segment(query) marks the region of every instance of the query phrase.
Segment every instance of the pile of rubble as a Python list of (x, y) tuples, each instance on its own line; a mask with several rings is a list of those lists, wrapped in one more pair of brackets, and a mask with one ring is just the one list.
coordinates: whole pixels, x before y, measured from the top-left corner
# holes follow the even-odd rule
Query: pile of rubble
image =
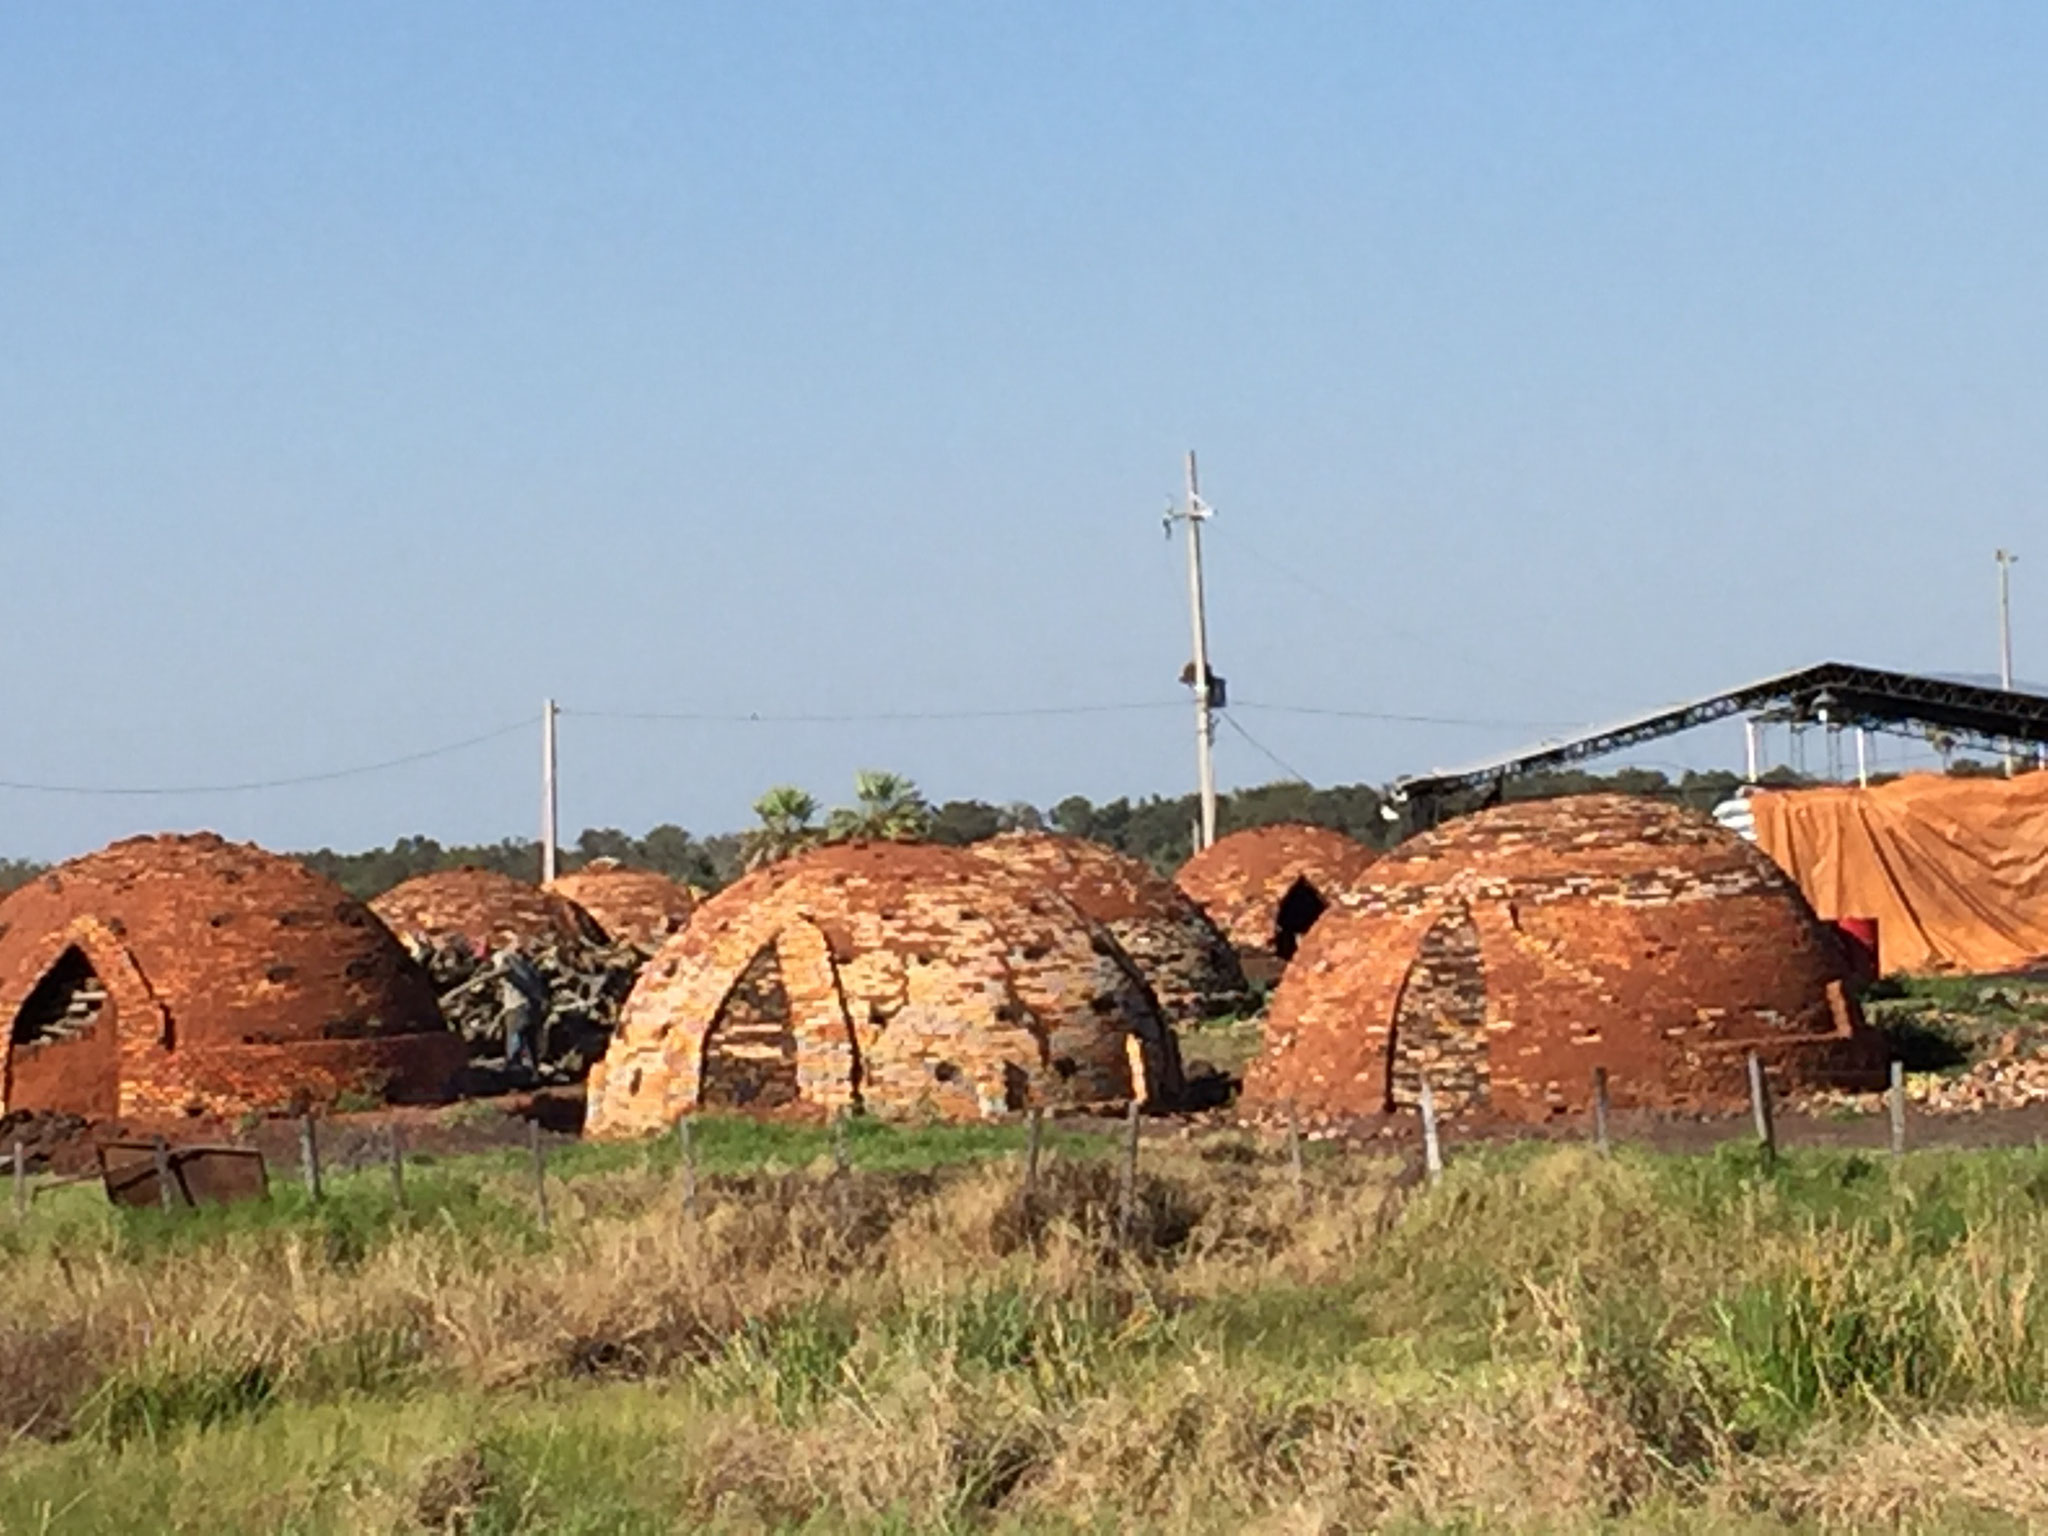
[(1959, 1076), (1909, 1075), (1906, 1081), (1907, 1099), (1912, 1103), (1936, 1112), (1979, 1112), (1989, 1109), (2007, 1109), (2048, 1102), (2048, 1057), (2032, 1057), (2020, 1059), (1995, 1059), (1981, 1062)]
[[(579, 1081), (603, 1055), (622, 1005), (649, 956), (634, 944), (537, 941), (521, 945), (518, 951), (538, 974), (547, 996), (546, 1012), (538, 1019), (535, 1046), (542, 1080)], [(493, 959), (458, 934), (435, 940), (414, 938), (409, 945), (431, 978), (447, 1025), (466, 1040), (474, 1063), (503, 1062), (507, 1047), (502, 977)]]

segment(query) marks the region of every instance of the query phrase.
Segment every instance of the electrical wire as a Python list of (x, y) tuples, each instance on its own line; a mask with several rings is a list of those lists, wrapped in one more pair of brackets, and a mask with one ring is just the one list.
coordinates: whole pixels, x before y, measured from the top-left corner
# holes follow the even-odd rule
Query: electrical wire
[(88, 797), (169, 797), (226, 794), (272, 790), (329, 782), (373, 774), (450, 755), (533, 728), (531, 720), (522, 720), (474, 736), (375, 763), (291, 777), (210, 785), (160, 786), (79, 786), (0, 780), (0, 790), (28, 793)]
[(767, 712), (616, 711), (561, 708), (560, 716), (602, 720), (735, 724), (829, 724), (935, 722), (1092, 715), (1186, 708), (1180, 701), (1152, 701), (1140, 702), (949, 710), (852, 712), (840, 713), (808, 712), (777, 713)]
[(1494, 729), (1517, 729), (1547, 731), (1580, 729), (1584, 722), (1570, 722), (1439, 716), (1354, 710), (1285, 704), (1274, 704), (1250, 700), (1232, 699), (1230, 707), (1238, 710), (1373, 721), (1377, 722)]
[[(1184, 701), (1147, 700), (1066, 705), (929, 710), (812, 712), (623, 711), (559, 708), (561, 717), (619, 721), (749, 725), (812, 725), (939, 722), (1086, 716), (1185, 709)], [(93, 798), (167, 798), (263, 792), (339, 781), (385, 772), (455, 754), (531, 729), (532, 721), (520, 720), (465, 738), (377, 762), (300, 775), (213, 784), (127, 786), (64, 784), (0, 779), (0, 792)], [(1561, 723), (1414, 715), (1239, 700), (1233, 709), (1383, 722), (1463, 727), (1536, 729), (1559, 728)], [(1296, 779), (1309, 782), (1226, 713), (1222, 717), (1248, 744)]]
[(1254, 737), (1231, 715), (1226, 712), (1221, 715), (1224, 722), (1255, 750), (1277, 766), (1291, 778), (1306, 786), (1314, 787), (1309, 779)]
[[(1526, 687), (1555, 687), (1555, 679), (1539, 679), (1496, 660), (1484, 660), (1452, 642), (1443, 633), (1424, 634), (1412, 628), (1390, 623), (1381, 618), (1374, 620), (1382, 630), (1463, 664), (1475, 674), (1503, 678)], [(1226, 523), (1219, 519), (1206, 524), (1212, 539), (1220, 532), (1230, 548), (1249, 556), (1252, 560), (1348, 614), (1357, 612), (1360, 605), (1355, 597), (1345, 598), (1265, 552), (1257, 543), (1247, 537), (1241, 523)]]

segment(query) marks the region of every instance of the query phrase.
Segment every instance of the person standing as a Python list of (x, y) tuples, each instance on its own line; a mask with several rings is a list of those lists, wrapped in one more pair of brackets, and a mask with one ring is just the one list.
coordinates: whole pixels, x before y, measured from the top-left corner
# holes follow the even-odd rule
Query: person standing
[(537, 1035), (549, 1007), (548, 987), (535, 966), (519, 948), (510, 934), (504, 936), (492, 957), (492, 968), (498, 982), (501, 1026), (505, 1043), (504, 1065), (508, 1072), (522, 1066), (530, 1073), (538, 1073)]

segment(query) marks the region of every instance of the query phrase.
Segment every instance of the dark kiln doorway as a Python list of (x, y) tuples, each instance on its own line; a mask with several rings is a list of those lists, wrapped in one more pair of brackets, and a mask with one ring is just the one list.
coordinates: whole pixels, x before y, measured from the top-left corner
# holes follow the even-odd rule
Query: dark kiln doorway
[(727, 995), (705, 1039), (699, 1102), (712, 1107), (764, 1109), (791, 1103), (797, 1098), (796, 1048), (791, 1023), (791, 1007), (776, 947), (770, 943), (757, 952)]
[(1276, 910), (1273, 952), (1283, 963), (1292, 960), (1302, 939), (1327, 910), (1328, 904), (1306, 877), (1297, 877), (1281, 898)]
[(114, 1116), (119, 1109), (119, 1066), (111, 1001), (105, 983), (82, 950), (75, 945), (66, 948), (39, 980), (11, 1022), (6, 1101), (9, 1110), (53, 1110), (95, 1116)]

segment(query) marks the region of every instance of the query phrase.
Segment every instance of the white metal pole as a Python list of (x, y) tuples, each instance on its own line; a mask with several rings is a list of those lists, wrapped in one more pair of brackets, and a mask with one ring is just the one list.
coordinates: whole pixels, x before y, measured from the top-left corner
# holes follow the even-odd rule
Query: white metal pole
[(1749, 718), (1744, 721), (1746, 754), (1746, 783), (1756, 784), (1759, 779), (1759, 723), (1753, 718)]
[(551, 882), (557, 877), (557, 851), (559, 843), (556, 730), (557, 706), (552, 698), (544, 700), (542, 724), (542, 769), (541, 876), (543, 883)]
[(1869, 783), (1867, 740), (1867, 730), (1859, 724), (1855, 731), (1857, 770), (1859, 787), (1867, 788)]
[(1216, 795), (1213, 765), (1214, 726), (1208, 661), (1200, 525), (1209, 513), (1199, 499), (1195, 451), (1189, 450), (1186, 463), (1189, 570), (1193, 648), (1193, 683), (1196, 705), (1196, 739), (1200, 818), (1198, 851), (1214, 845), (1216, 834)]

